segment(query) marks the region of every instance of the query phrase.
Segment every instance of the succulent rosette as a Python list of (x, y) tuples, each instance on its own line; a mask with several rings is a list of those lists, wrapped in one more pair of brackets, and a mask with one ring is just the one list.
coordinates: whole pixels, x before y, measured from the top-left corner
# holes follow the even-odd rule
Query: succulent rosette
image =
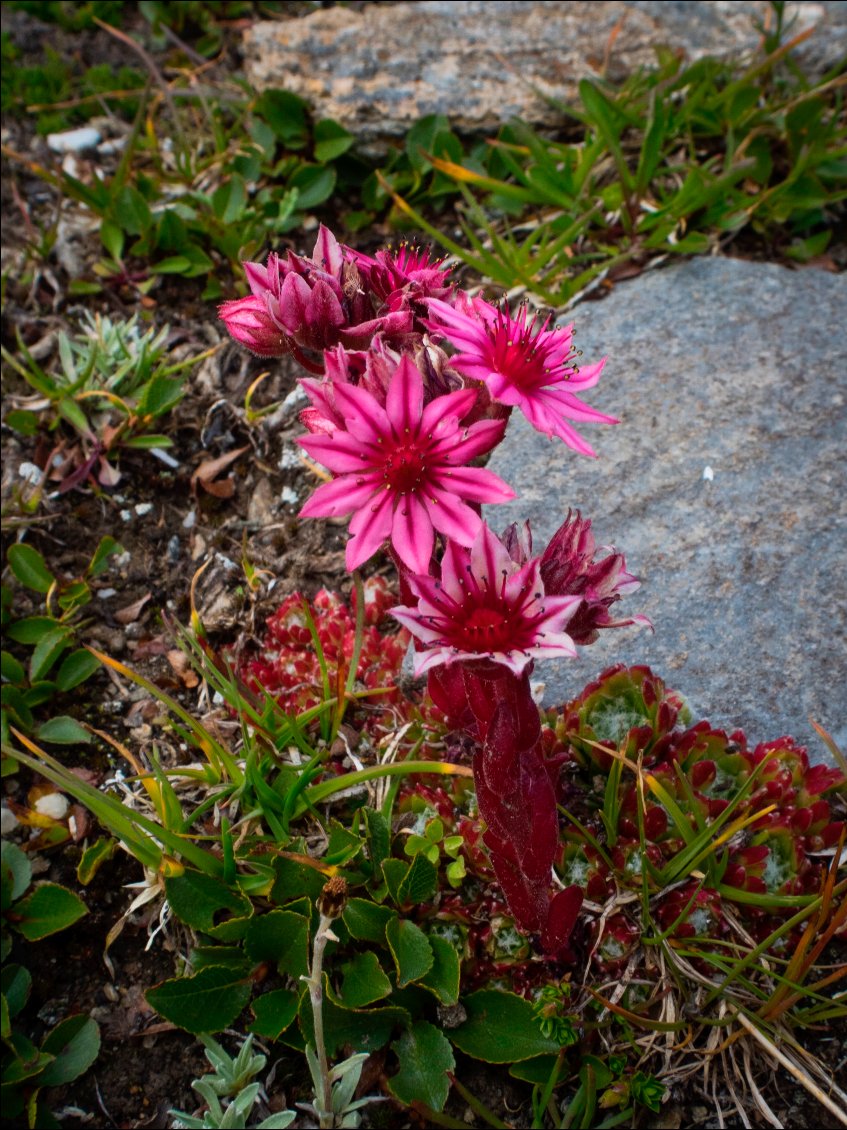
[(601, 747), (611, 748), (632, 757), (641, 752), (645, 765), (651, 765), (667, 757), (673, 745), (677, 726), (690, 720), (690, 712), (682, 696), (671, 689), (646, 666), (629, 667), (619, 664), (604, 670), (597, 679), (587, 685), (580, 696), (563, 707), (555, 723), (555, 734), (584, 762), (590, 762), (607, 771), (614, 758)]

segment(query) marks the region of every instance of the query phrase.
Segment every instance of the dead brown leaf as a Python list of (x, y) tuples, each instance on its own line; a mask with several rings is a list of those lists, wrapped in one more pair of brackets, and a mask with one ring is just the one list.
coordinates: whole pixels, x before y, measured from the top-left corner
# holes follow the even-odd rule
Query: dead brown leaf
[(218, 498), (230, 498), (234, 494), (235, 484), (231, 477), (217, 482), (217, 476), (233, 463), (240, 456), (249, 449), (249, 444), (211, 460), (204, 460), (196, 469), (191, 477), (192, 490), (196, 494), (198, 484), (207, 492)]
[(116, 621), (122, 625), (127, 625), (132, 623), (138, 619), (145, 605), (152, 598), (152, 593), (149, 592), (129, 605), (115, 612), (114, 617)]
[(185, 653), (178, 649), (173, 649), (166, 652), (166, 657), (171, 667), (186, 688), (191, 689), (195, 687), (199, 684), (199, 677), (192, 667), (188, 658)]

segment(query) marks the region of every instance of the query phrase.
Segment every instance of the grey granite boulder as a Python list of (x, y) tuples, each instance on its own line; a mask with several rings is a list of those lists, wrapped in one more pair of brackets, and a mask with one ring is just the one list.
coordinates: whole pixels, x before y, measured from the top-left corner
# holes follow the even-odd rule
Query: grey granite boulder
[(724, 728), (743, 727), (752, 741), (792, 734), (819, 757), (826, 753), (809, 722), (810, 716), (847, 746), (847, 278), (812, 269), (797, 271), (740, 260), (712, 258), (681, 263), (622, 284), (603, 302), (581, 304), (571, 315), (586, 361), (609, 355), (600, 383), (585, 399), (622, 420), (617, 427), (583, 426), (600, 458), (591, 461), (536, 433), (522, 417), (513, 416), (506, 438), (487, 465), (515, 488), (519, 499), (503, 507), (486, 507), (488, 520), (499, 532), (509, 521), (531, 519), (537, 549), (541, 548), (572, 506), (592, 518), (598, 544), (615, 544), (644, 584), (616, 606), (616, 611), (647, 613), (656, 633), (632, 628), (608, 631), (575, 662), (539, 664), (535, 675), (546, 682), (546, 705), (572, 697), (600, 668), (617, 661), (647, 663), (687, 696), (696, 715)]
[[(773, 18), (771, 6), (763, 0), (738, 0), (729, 4), (686, 0), (556, 0), (544, 3), (519, 0), (427, 0), (418, 3), (368, 4), (358, 11), (341, 6), (315, 12), (304, 18), (256, 22), (244, 35), (245, 74), (254, 89), (285, 88), (309, 100), (317, 116), (335, 118), (371, 145), (402, 134), (423, 115), (439, 112), (449, 116), (457, 130), (490, 130), (514, 115), (538, 125), (561, 124), (561, 112), (545, 98), (573, 101), (580, 79), (604, 71), (614, 79), (655, 61), (655, 46), (668, 45), (692, 60), (703, 55), (732, 56), (755, 47), (761, 37), (756, 25)], [(822, 71), (847, 55), (847, 4), (807, 2), (787, 4), (787, 21), (794, 21), (790, 34), (816, 27), (813, 37), (799, 47), (804, 62)]]

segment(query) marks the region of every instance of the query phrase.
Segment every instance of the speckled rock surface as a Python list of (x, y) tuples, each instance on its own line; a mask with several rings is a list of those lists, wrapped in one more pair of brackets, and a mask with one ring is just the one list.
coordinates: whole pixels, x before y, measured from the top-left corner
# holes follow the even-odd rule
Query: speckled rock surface
[(688, 697), (696, 716), (729, 728), (742, 726), (755, 741), (791, 733), (819, 757), (826, 753), (808, 721), (811, 715), (847, 749), (847, 566), (847, 278), (812, 269), (797, 271), (739, 260), (699, 259), (652, 272), (620, 285), (604, 302), (580, 304), (572, 314), (586, 359), (610, 357), (599, 385), (585, 399), (622, 419), (619, 427), (584, 427), (600, 458), (588, 460), (536, 433), (522, 417), (515, 417), (488, 466), (514, 487), (519, 500), (486, 512), (498, 532), (509, 522), (529, 517), (539, 549), (573, 506), (592, 518), (598, 544), (615, 543), (644, 584), (616, 608), (649, 615), (656, 633), (629, 628), (607, 633), (574, 662), (540, 664), (535, 675), (546, 682), (545, 704), (567, 700), (604, 666), (614, 662), (646, 662)]
[[(522, 0), (423, 0), (417, 3), (371, 4), (358, 11), (338, 6), (295, 20), (257, 22), (245, 33), (245, 76), (256, 89), (285, 88), (309, 100), (318, 117), (335, 118), (369, 144), (403, 133), (425, 113), (447, 113), (456, 128), (471, 131), (491, 129), (514, 115), (537, 124), (560, 123), (562, 115), (531, 87), (557, 99), (573, 100), (581, 78), (598, 74), (606, 63), (609, 76), (615, 78), (654, 62), (656, 45), (670, 45), (692, 59), (707, 54), (730, 56), (754, 47), (760, 41), (756, 23), (769, 18), (770, 6), (762, 0), (739, 0), (729, 3), (674, 0), (563, 0), (541, 3)], [(847, 6), (842, 2), (818, 3), (788, 3), (788, 18), (795, 20), (791, 33), (822, 25), (799, 49), (809, 64), (823, 70), (847, 54)]]

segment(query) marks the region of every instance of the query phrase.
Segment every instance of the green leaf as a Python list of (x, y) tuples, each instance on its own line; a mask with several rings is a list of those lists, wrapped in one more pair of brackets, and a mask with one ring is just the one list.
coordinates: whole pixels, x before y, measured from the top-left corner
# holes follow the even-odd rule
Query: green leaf
[(87, 417), (79, 405), (72, 398), (65, 396), (58, 401), (57, 408), (60, 415), (65, 419), (82, 435), (90, 435), (91, 429)]
[[(559, 1058), (553, 1055), (544, 1055), (536, 1057), (511, 1065), (509, 1069), (509, 1074), (516, 1079), (542, 1086), (546, 1085)], [(564, 1082), (567, 1078), (567, 1072), (561, 1072), (560, 1081)]]
[(187, 274), (192, 268), (192, 262), (186, 255), (173, 255), (154, 263), (153, 269), (156, 273), (163, 274)]
[(113, 555), (123, 553), (123, 547), (110, 535), (106, 535), (100, 541), (87, 567), (86, 572), (87, 577), (98, 577), (104, 572), (108, 565), (108, 560)]
[[(405, 1009), (393, 1006), (373, 1009), (355, 1010), (343, 1008), (337, 1004), (326, 974), (324, 974), (323, 1018), (325, 1043), (328, 1055), (333, 1059), (340, 1049), (349, 1045), (353, 1052), (372, 1052), (384, 1046), (389, 1041), (397, 1025), (407, 1026), (411, 1020), (409, 1012)], [(298, 1020), (304, 1039), (308, 1042), (314, 1042), (314, 1023), (309, 994), (304, 992), (300, 1003)]]
[(48, 568), (41, 554), (36, 551), (33, 547), (24, 543), (17, 543), (9, 548), (7, 555), (7, 561), (17, 579), (28, 588), (46, 595), (55, 582), (55, 578)]
[(118, 841), (111, 837), (99, 837), (95, 842), (86, 847), (83, 851), (77, 866), (77, 879), (82, 885), (86, 885), (92, 881), (102, 864), (112, 858), (118, 846)]
[(170, 378), (160, 375), (153, 377), (145, 386), (137, 407), (138, 415), (157, 417), (173, 408), (181, 399), (184, 394), (184, 380), (177, 378)]
[(276, 877), (271, 893), (273, 903), (280, 904), (305, 896), (309, 898), (311, 904), (315, 902), (327, 879), (315, 868), (279, 856), (274, 862)]
[(145, 995), (151, 1006), (167, 1020), (194, 1034), (213, 1033), (230, 1026), (246, 1005), (251, 996), (252, 984), (249, 978), (241, 977), (224, 967), (207, 967), (193, 976), (168, 980), (148, 990)]
[(433, 967), (418, 981), (421, 985), (432, 991), (443, 1005), (450, 1006), (458, 1003), (460, 983), (460, 957), (454, 945), (445, 938), (434, 935), (427, 937), (434, 956)]
[(513, 1063), (547, 1054), (558, 1054), (558, 1045), (542, 1036), (533, 1014), (532, 1004), (516, 994), (492, 989), (483, 989), (464, 998), (463, 1002), (469, 1018), (452, 1032), (452, 1042), (460, 1050), (487, 1063)]
[(400, 1062), (400, 1070), (389, 1082), (389, 1088), (400, 1101), (409, 1106), (416, 1102), (424, 1103), (429, 1108), (437, 1112), (442, 1110), (447, 1099), (451, 1085), (448, 1073), (455, 1069), (455, 1061), (450, 1043), (441, 1031), (427, 1021), (417, 1020), (413, 1026), (391, 1045)]
[(437, 869), (431, 861), (422, 854), (418, 854), (399, 886), (397, 894), (397, 900), (400, 905), (409, 903), (417, 905), (428, 902), (434, 895), (437, 889), (438, 880)]
[(180, 252), (187, 241), (187, 232), (185, 224), (181, 216), (173, 208), (168, 208), (159, 216), (155, 240), (156, 249), (163, 252)]
[(100, 666), (100, 661), (92, 653), (85, 649), (77, 649), (64, 658), (55, 677), (57, 687), (64, 692), (69, 691), (87, 680)]
[[(52, 1061), (52, 1056), (41, 1052), (28, 1041), (23, 1047), (23, 1038), (13, 1031), (11, 1039), (15, 1046), (15, 1057), (9, 1065), (3, 1070), (3, 1100), (10, 1092), (13, 1098), (15, 1092), (14, 1085), (28, 1079), (33, 1079), (41, 1073)], [(4, 1116), (7, 1113), (6, 1104), (4, 1100)]]
[(241, 177), (235, 174), (218, 186), (211, 198), (212, 209), (217, 217), (225, 224), (232, 224), (241, 217), (248, 200), (245, 183)]
[(252, 908), (249, 899), (220, 879), (194, 870), (186, 870), (183, 874), (165, 880), (166, 897), (174, 914), (185, 924), (194, 929), (205, 932), (216, 925), (216, 917), (221, 916), (242, 918), (250, 914)]
[(396, 966), (398, 981), (398, 987), (402, 987), (420, 979), (432, 969), (434, 964), (434, 954), (429, 940), (420, 928), (409, 920), (394, 918), (386, 925), (386, 938)]
[(0, 847), (0, 867), (2, 871), (2, 913), (6, 912), (14, 902), (22, 896), (28, 888), (32, 880), (32, 870), (29, 858), (17, 845), (4, 839)]
[(17, 642), (29, 645), (35, 644), (49, 632), (56, 628), (57, 622), (54, 618), (47, 616), (32, 616), (12, 623), (6, 630), (8, 636)]
[(355, 1009), (364, 1007), (388, 996), (392, 990), (391, 982), (381, 967), (377, 955), (370, 950), (357, 955), (349, 962), (341, 967), (344, 977), (339, 998), (343, 1006)]
[(30, 995), (32, 984), (32, 977), (28, 970), (21, 965), (12, 963), (4, 965), (0, 974), (0, 985), (4, 997), (7, 1003), (9, 1019), (13, 1019), (24, 1007)]
[(385, 945), (385, 933), (388, 922), (397, 918), (397, 912), (388, 907), (361, 898), (350, 898), (341, 918), (354, 939)]
[(61, 715), (53, 718), (39, 726), (36, 732), (39, 740), (52, 744), (90, 744), (94, 741), (92, 735), (79, 723), (69, 716)]
[(189, 958), (194, 973), (206, 968), (215, 967), (228, 969), (234, 977), (243, 978), (250, 977), (254, 969), (254, 965), (244, 954), (240, 945), (205, 945), (193, 947)]
[(105, 219), (100, 226), (100, 236), (102, 244), (107, 252), (115, 262), (120, 262), (123, 251), (125, 239), (123, 230), (116, 224)]
[(300, 210), (311, 209), (327, 201), (332, 194), (336, 184), (337, 174), (334, 166), (312, 165), (304, 165), (291, 176), (288, 183), (288, 189), (298, 189), (297, 206)]
[(18, 688), (10, 684), (4, 684), (0, 690), (0, 701), (2, 705), (3, 735), (4, 741), (8, 741), (7, 723), (11, 723), (25, 732), (30, 731), (34, 723), (33, 715), (24, 695)]
[(170, 438), (163, 434), (145, 434), (131, 437), (123, 441), (122, 446), (126, 448), (140, 449), (144, 450), (155, 449), (168, 448), (173, 446), (173, 442)]
[(4, 419), (4, 423), (15, 431), (22, 435), (30, 437), (36, 434), (38, 427), (39, 415), (35, 412), (21, 409), (8, 412)]
[(137, 189), (127, 185), (122, 188), (114, 200), (112, 208), (112, 213), (117, 224), (131, 235), (140, 236), (144, 235), (152, 225), (153, 219), (147, 202)]
[(261, 995), (251, 1002), (251, 1009), (256, 1019), (249, 1026), (249, 1030), (271, 1040), (276, 1040), (291, 1024), (297, 1015), (299, 1003), (297, 994), (289, 989), (278, 989)]
[(364, 808), (369, 853), (373, 866), (378, 869), (390, 853), (390, 823), (383, 814), (377, 810), (370, 808)]
[(72, 633), (68, 627), (58, 625), (41, 637), (36, 645), (30, 658), (29, 673), (31, 682), (36, 682), (45, 677), (64, 650), (70, 645)]
[(331, 119), (322, 119), (316, 123), (313, 131), (314, 143), (314, 157), (319, 162), (329, 162), (346, 152), (355, 143), (355, 136), (337, 122)]
[(42, 1042), (42, 1051), (55, 1056), (53, 1062), (46, 1067), (38, 1083), (43, 1086), (58, 1086), (71, 1082), (89, 1069), (96, 1059), (100, 1049), (100, 1034), (98, 1025), (93, 1019), (85, 1015), (75, 1015), (67, 1018), (54, 1027)]
[(62, 886), (52, 883), (45, 883), (36, 887), (31, 894), (15, 905), (15, 928), (29, 941), (39, 940), (67, 928), (88, 913), (87, 907), (77, 895)]
[(25, 679), (25, 672), (23, 667), (17, 659), (8, 652), (3, 649), (0, 664), (0, 672), (4, 681), (16, 684), (24, 683)]
[(286, 910), (275, 910), (251, 920), (245, 938), (245, 951), (254, 962), (270, 961), (276, 963), (280, 973), (286, 973), (295, 978), (308, 975), (309, 921), (301, 916)]
[(308, 140), (308, 133), (306, 121), (306, 103), (296, 95), (282, 90), (268, 90), (261, 95), (256, 104), (256, 112), (271, 128), (279, 139), (290, 149), (302, 148)]
[(383, 861), (382, 866), (382, 872), (389, 892), (393, 900), (398, 903), (401, 901), (399, 895), (400, 886), (410, 870), (410, 866), (401, 860), (394, 858), (390, 858)]
[(83, 279), (72, 279), (68, 284), (68, 293), (73, 296), (77, 296), (99, 294), (103, 288), (102, 283), (90, 281)]

